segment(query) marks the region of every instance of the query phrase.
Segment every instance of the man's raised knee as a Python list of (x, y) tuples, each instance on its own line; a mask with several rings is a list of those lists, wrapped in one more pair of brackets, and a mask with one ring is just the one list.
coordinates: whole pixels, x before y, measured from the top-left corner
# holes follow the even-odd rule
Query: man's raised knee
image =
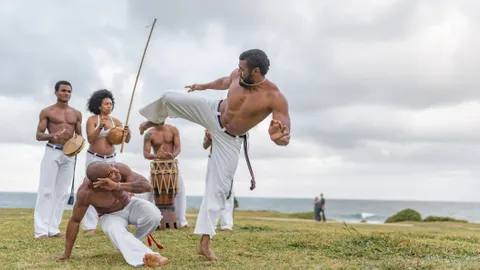
[(172, 90), (166, 90), (163, 94), (163, 95), (165, 102), (171, 102), (172, 100), (173, 99), (180, 94), (179, 92)]

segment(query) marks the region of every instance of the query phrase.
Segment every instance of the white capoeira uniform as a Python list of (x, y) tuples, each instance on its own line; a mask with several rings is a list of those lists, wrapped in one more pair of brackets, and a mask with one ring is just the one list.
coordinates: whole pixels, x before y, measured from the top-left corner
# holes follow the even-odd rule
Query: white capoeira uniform
[[(93, 206), (89, 206), (87, 211), (83, 219), (82, 226), (82, 230), (95, 230), (97, 226), (98, 222), (98, 214)], [(109, 155), (101, 155), (93, 152), (87, 149), (86, 157), (85, 170), (87, 170), (88, 165), (96, 161), (104, 161), (109, 163), (113, 163), (116, 161), (115, 157), (116, 153)], [(109, 134), (110, 130), (106, 130), (102, 129), (98, 135), (105, 138)], [(97, 128), (100, 124), (100, 117), (98, 114), (98, 121)], [(115, 127), (115, 123), (110, 117), (113, 127)]]
[[(226, 208), (227, 202), (227, 198), (230, 199), (233, 180), (238, 164), (242, 143), (245, 142), (244, 146), (247, 150), (247, 134), (240, 136), (229, 134), (222, 125), (220, 119), (220, 105), (223, 100), (210, 100), (196, 95), (167, 90), (155, 101), (140, 109), (140, 114), (144, 116), (148, 121), (158, 124), (164, 122), (167, 117), (176, 118), (181, 118), (200, 125), (211, 132), (213, 146), (211, 157), (208, 161), (205, 192), (199, 212), (195, 229), (195, 234), (204, 235), (209, 235), (211, 239), (216, 233), (215, 229), (222, 212)], [(246, 150), (247, 164), (252, 175), (252, 184), (254, 184), (253, 173), (248, 159), (248, 155)]]
[[(135, 267), (142, 266), (145, 254), (159, 254), (158, 252), (154, 252), (141, 241), (156, 229), (160, 224), (162, 217), (159, 209), (154, 205), (142, 199), (131, 197), (129, 202), (124, 209), (116, 212), (101, 215), (99, 219), (100, 225), (103, 231), (110, 239), (114, 247), (120, 251), (128, 264)], [(134, 235), (127, 230), (128, 225), (136, 225), (136, 231)]]
[(69, 188), (72, 183), (76, 158), (74, 157), (68, 157), (63, 152), (63, 146), (47, 143), (45, 147), (44, 155), (42, 159), (40, 171), (40, 178), (34, 214), (34, 231), (35, 237), (56, 235), (60, 232), (59, 228), (68, 198)]
[[(177, 183), (178, 187), (178, 191), (174, 200), (174, 203), (176, 219), (177, 227), (187, 226), (188, 222), (186, 218), (186, 196), (185, 187), (182, 175), (179, 169)], [(152, 192), (148, 192), (136, 195), (138, 197), (146, 200), (154, 204), (155, 202), (153, 197)], [(150, 176), (148, 179), (151, 184)]]
[(225, 209), (222, 213), (220, 219), (220, 229), (223, 230), (232, 230), (233, 226), (233, 221), (234, 201), (234, 194), (232, 191), (232, 196), (227, 200), (227, 204)]

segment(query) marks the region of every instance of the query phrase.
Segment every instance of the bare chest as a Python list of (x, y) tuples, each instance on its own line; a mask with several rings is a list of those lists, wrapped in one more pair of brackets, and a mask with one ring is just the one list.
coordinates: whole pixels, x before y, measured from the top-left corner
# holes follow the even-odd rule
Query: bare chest
[(113, 207), (123, 200), (125, 200), (125, 192), (121, 191), (112, 191), (96, 189), (90, 188), (88, 192), (87, 197), (89, 202), (96, 207), (102, 208), (106, 208), (107, 209)]
[(229, 112), (239, 114), (244, 117), (256, 117), (265, 115), (265, 117), (271, 112), (270, 107), (270, 103), (268, 98), (268, 94), (264, 92), (248, 91), (245, 90), (239, 86), (238, 87), (234, 86), (229, 90), (227, 102), (227, 113)]
[(173, 133), (168, 130), (164, 130), (166, 131), (159, 132), (155, 132), (151, 134), (152, 145), (159, 146), (163, 144), (172, 144), (173, 142)]
[(48, 117), (50, 123), (55, 124), (65, 124), (74, 125), (76, 124), (78, 120), (78, 116), (76, 114), (73, 110), (66, 110), (52, 109), (49, 114)]

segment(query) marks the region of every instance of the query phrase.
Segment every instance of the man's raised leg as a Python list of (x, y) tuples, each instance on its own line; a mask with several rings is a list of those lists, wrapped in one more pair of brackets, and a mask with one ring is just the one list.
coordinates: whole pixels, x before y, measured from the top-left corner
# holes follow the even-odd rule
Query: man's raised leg
[(200, 125), (207, 129), (211, 130), (215, 128), (218, 129), (216, 119), (216, 114), (218, 103), (218, 101), (209, 100), (203, 97), (195, 95), (171, 90), (166, 90), (160, 97), (160, 98), (140, 109), (139, 113), (143, 116), (150, 122), (155, 124), (159, 124), (165, 121), (167, 117), (174, 118), (181, 118)]

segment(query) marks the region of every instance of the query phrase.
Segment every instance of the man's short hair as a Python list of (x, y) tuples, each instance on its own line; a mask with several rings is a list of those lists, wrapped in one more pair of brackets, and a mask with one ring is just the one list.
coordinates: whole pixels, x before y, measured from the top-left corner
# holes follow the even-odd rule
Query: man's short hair
[(71, 83), (65, 80), (61, 80), (57, 82), (54, 87), (55, 91), (58, 91), (61, 85), (67, 85), (71, 87), (72, 89), (72, 87)]
[(240, 60), (246, 60), (250, 70), (251, 70), (257, 67), (260, 69), (260, 72), (263, 76), (266, 75), (269, 69), (270, 63), (268, 57), (265, 52), (259, 49), (250, 49), (240, 54), (239, 59)]

